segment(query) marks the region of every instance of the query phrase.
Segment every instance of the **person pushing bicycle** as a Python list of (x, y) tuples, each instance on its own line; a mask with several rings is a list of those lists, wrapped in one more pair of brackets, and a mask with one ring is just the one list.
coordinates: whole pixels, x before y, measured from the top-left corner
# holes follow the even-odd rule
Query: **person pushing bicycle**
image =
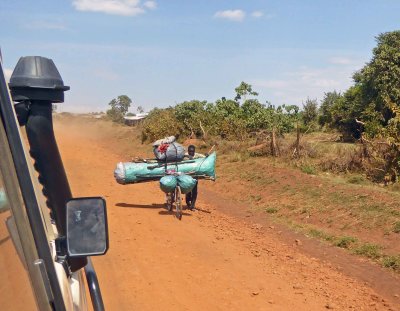
[[(197, 181), (195, 186), (194, 187), (191, 192), (187, 193), (185, 199), (188, 209), (193, 210), (195, 209), (195, 204), (197, 199), (198, 187), (198, 180), (195, 181)], [(188, 147), (188, 151), (185, 155), (185, 158), (189, 158), (189, 160), (200, 158), (204, 158), (207, 156), (202, 154), (194, 152), (196, 149), (194, 145), (189, 145)]]

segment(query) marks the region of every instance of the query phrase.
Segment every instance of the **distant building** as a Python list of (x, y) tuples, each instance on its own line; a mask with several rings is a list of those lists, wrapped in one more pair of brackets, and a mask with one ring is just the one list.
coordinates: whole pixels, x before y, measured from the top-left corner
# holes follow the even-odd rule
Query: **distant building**
[(97, 119), (101, 119), (105, 117), (107, 115), (103, 112), (99, 112), (101, 113), (95, 113), (93, 114), (93, 118)]
[(148, 113), (143, 113), (133, 116), (124, 116), (124, 124), (130, 126), (134, 126), (140, 123), (147, 117)]

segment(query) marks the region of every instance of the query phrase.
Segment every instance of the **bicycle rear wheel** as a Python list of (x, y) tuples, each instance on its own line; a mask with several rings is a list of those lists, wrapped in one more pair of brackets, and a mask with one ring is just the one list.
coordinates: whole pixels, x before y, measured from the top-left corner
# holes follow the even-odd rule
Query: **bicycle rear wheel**
[(182, 217), (182, 197), (181, 190), (179, 186), (178, 185), (175, 189), (175, 200), (176, 216), (180, 221)]

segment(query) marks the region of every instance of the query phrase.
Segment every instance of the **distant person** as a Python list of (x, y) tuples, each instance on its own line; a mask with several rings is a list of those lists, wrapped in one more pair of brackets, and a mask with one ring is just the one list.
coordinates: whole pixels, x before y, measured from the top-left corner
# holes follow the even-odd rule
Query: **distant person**
[[(195, 208), (195, 204), (197, 199), (198, 187), (198, 180), (196, 180), (196, 184), (192, 190), (191, 192), (187, 193), (185, 198), (187, 206), (190, 210), (194, 210)], [(194, 145), (189, 145), (187, 154), (185, 154), (185, 158), (187, 158), (190, 160), (200, 158), (205, 158), (206, 156), (207, 155), (200, 154), (195, 152), (196, 149)]]

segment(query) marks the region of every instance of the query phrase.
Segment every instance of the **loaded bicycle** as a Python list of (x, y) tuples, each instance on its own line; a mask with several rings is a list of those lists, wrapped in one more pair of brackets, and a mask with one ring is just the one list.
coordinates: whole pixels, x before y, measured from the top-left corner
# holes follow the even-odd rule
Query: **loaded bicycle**
[(169, 137), (153, 143), (153, 149), (156, 159), (142, 159), (137, 158), (131, 162), (118, 163), (114, 172), (114, 176), (117, 182), (123, 185), (155, 181), (159, 181), (161, 190), (166, 194), (166, 207), (169, 212), (175, 210), (175, 217), (180, 220), (182, 216), (183, 205), (182, 200), (182, 195), (186, 193), (187, 197), (188, 208), (193, 210), (196, 195), (195, 194), (198, 179), (212, 180), (216, 179), (215, 171), (216, 153), (212, 152), (213, 147), (207, 156), (196, 154), (198, 155), (185, 160), (185, 151), (184, 147), (175, 142), (175, 137)]

